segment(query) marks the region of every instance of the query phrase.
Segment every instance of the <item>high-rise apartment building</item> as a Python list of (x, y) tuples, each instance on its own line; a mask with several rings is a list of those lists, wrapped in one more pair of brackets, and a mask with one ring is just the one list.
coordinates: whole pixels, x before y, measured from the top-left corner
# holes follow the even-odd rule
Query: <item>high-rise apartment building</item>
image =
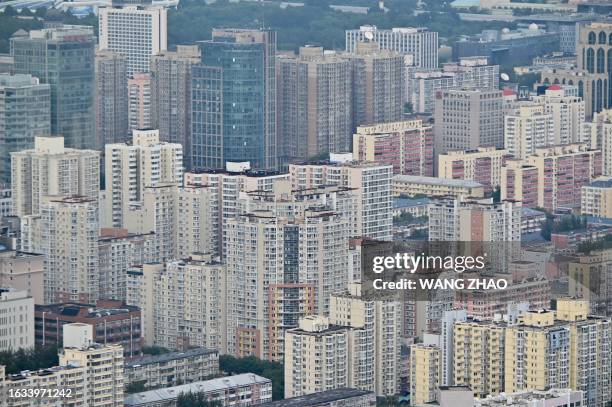
[(21, 291), (13, 288), (0, 286), (0, 315), (2, 315), (2, 321), (3, 329), (0, 330), (0, 351), (7, 351), (14, 352), (20, 349), (28, 350), (34, 347), (34, 299), (28, 295), (27, 291)]
[(403, 28), (379, 29), (375, 26), (362, 26), (358, 29), (346, 31), (346, 52), (355, 52), (358, 43), (370, 40), (380, 44), (381, 49), (385, 49), (400, 53), (409, 55), (413, 65), (422, 68), (434, 69), (438, 67), (438, 33), (429, 31), (425, 28)]
[(595, 178), (591, 183), (582, 186), (581, 193), (581, 214), (591, 216), (605, 218), (612, 218), (612, 178), (608, 177)]
[(397, 121), (401, 120), (403, 116), (405, 98), (404, 85), (406, 72), (404, 62), (404, 57), (400, 54), (387, 50), (381, 50), (376, 42), (361, 42), (356, 45), (355, 53), (344, 55), (352, 62), (353, 98), (353, 127)]
[(126, 71), (129, 78), (138, 73), (149, 73), (151, 57), (167, 49), (167, 9), (157, 6), (127, 5), (115, 7), (103, 7), (99, 9), (99, 49), (108, 50), (119, 53), (127, 58), (127, 64)]
[(251, 162), (252, 167), (260, 169), (275, 169), (278, 163), (276, 120), (276, 32), (267, 30), (229, 29), (214, 29), (211, 40), (199, 42), (202, 53), (202, 64), (194, 66), (192, 72), (192, 140), (191, 144), (192, 156), (191, 162), (193, 168), (224, 168), (226, 161)]
[(47, 195), (68, 197), (73, 196), (84, 196), (98, 203), (100, 177), (99, 176), (100, 160), (98, 151), (64, 148), (64, 137), (36, 137), (33, 149), (11, 153), (12, 203), (13, 214), (20, 217), (39, 214), (42, 197)]
[(535, 153), (523, 160), (508, 160), (502, 170), (502, 176), (501, 195), (503, 199), (522, 201), (525, 207), (540, 207), (552, 210), (560, 207), (565, 208), (576, 208), (581, 206), (581, 189), (595, 178), (601, 175), (602, 163), (600, 150), (590, 150), (586, 144), (571, 144), (567, 145), (536, 149)]
[(43, 268), (44, 256), (41, 254), (27, 253), (10, 250), (4, 250), (0, 252), (0, 287), (5, 287), (9, 286), (19, 291), (25, 291), (27, 295), (33, 298), (36, 304), (42, 304), (44, 300), (43, 295)]
[(190, 168), (189, 162), (191, 155), (190, 145), (191, 141), (191, 67), (201, 61), (200, 51), (197, 45), (188, 46), (179, 44), (175, 52), (165, 51), (151, 58), (151, 128), (159, 129), (160, 141), (182, 144), (184, 151), (184, 159), (186, 168)]
[(598, 149), (602, 151), (602, 158), (603, 166), (602, 173), (606, 176), (612, 176), (612, 109), (607, 109), (593, 115), (592, 121), (584, 123), (582, 131), (582, 141), (590, 144), (591, 149)]
[(534, 154), (537, 148), (542, 148), (551, 146), (560, 143), (555, 143), (553, 115), (548, 113), (542, 104), (522, 104), (504, 116), (504, 125), (505, 147), (511, 155), (519, 159), (523, 159), (530, 155)]
[(109, 218), (103, 221), (104, 226), (124, 228), (128, 215), (129, 205), (142, 201), (145, 188), (168, 184), (181, 185), (183, 176), (183, 150), (180, 144), (160, 142), (158, 130), (133, 130), (132, 144), (107, 144), (105, 149), (106, 199), (106, 216)]
[(51, 94), (51, 134), (63, 136), (67, 147), (83, 149), (93, 148), (95, 144), (94, 83), (94, 69), (95, 39), (92, 27), (62, 25), (58, 27), (31, 31), (25, 35), (21, 30), (10, 38), (11, 55), (14, 59), (14, 73), (29, 74), (38, 78), (42, 84), (50, 84)]
[(487, 146), (503, 147), (503, 101), (502, 92), (498, 90), (448, 90), (437, 93), (434, 118), (435, 144), (435, 155), (442, 154), (452, 150), (464, 150)]
[(11, 179), (11, 164), (10, 153), (33, 148), (35, 137), (51, 135), (50, 119), (50, 86), (46, 84), (41, 84), (38, 79), (29, 75), (16, 75), (0, 74), (0, 184), (10, 185)]
[(369, 161), (393, 166), (393, 173), (398, 174), (418, 176), (433, 176), (433, 131), (432, 126), (426, 125), (420, 120), (394, 122), (376, 124), (368, 126), (358, 126), (356, 132), (353, 136), (353, 159), (362, 162)]
[(126, 57), (118, 53), (110, 51), (97, 51), (95, 59), (95, 90), (96, 150), (104, 151), (104, 144), (125, 142), (128, 138), (128, 81), (126, 69)]
[(139, 73), (128, 79), (128, 127), (130, 131), (140, 129), (146, 129), (151, 128), (151, 78), (149, 73)]
[(409, 385), (411, 397), (411, 405), (420, 405), (424, 403), (434, 402), (437, 398), (437, 391), (441, 384), (441, 356), (440, 349), (432, 345), (416, 344), (410, 346), (410, 372)]
[(334, 185), (351, 188), (357, 202), (356, 222), (354, 236), (361, 236), (381, 240), (391, 240), (392, 213), (391, 208), (391, 182), (393, 167), (389, 165), (370, 163), (356, 163), (349, 162), (342, 164), (324, 163), (302, 164), (293, 164), (289, 166), (292, 189), (303, 189), (314, 188), (324, 185)]
[(284, 161), (289, 162), (306, 159), (327, 152), (338, 153), (350, 151), (352, 128), (352, 97), (351, 66), (350, 61), (333, 52), (325, 52), (322, 47), (307, 46), (300, 48), (298, 57), (281, 57), (277, 58), (278, 116), (278, 139), (282, 149), (279, 153)]
[(461, 150), (449, 151), (438, 156), (438, 171), (437, 175), (442, 178), (468, 180), (475, 181), (487, 187), (489, 191), (501, 185), (501, 169), (506, 160), (510, 158), (510, 152), (506, 149), (491, 147), (479, 147), (472, 150)]
[(562, 144), (569, 144), (581, 141), (581, 134), (585, 119), (585, 102), (578, 96), (572, 96), (567, 94), (567, 88), (557, 85), (551, 85), (546, 90), (545, 95), (536, 97), (532, 100), (537, 104), (544, 105), (544, 113), (551, 116), (553, 125), (553, 142), (555, 145)]

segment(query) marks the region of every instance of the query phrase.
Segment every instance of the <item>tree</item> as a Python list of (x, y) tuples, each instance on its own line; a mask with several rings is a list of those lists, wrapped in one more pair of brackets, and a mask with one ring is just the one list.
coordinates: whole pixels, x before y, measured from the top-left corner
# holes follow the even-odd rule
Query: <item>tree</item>
[(223, 402), (216, 400), (208, 400), (208, 397), (202, 393), (197, 393), (190, 392), (186, 393), (182, 393), (178, 396), (177, 401), (177, 407), (223, 407)]
[(493, 202), (496, 203), (500, 202), (501, 200), (501, 189), (498, 185), (498, 187), (496, 187), (492, 194)]
[(147, 390), (145, 386), (145, 381), (139, 381), (129, 384), (125, 389), (125, 393), (137, 393), (142, 392)]
[(253, 373), (272, 380), (273, 400), (279, 400), (284, 398), (284, 369), (283, 364), (276, 362), (268, 361), (259, 359), (253, 356), (242, 358), (238, 358), (228, 355), (221, 355), (219, 358), (219, 369), (229, 375), (248, 373)]
[(159, 346), (143, 346), (142, 351), (143, 354), (154, 355), (159, 355), (167, 353), (171, 352), (170, 351), (169, 349)]
[(15, 374), (25, 370), (35, 371), (48, 368), (59, 365), (58, 349), (57, 346), (47, 346), (28, 349), (20, 349), (16, 351), (6, 351), (0, 352), (0, 365), (6, 365), (6, 374)]

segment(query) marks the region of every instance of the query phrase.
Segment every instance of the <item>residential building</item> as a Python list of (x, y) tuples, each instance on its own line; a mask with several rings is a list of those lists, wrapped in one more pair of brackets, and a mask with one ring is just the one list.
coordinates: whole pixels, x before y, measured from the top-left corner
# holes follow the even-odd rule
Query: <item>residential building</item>
[(437, 390), (440, 385), (441, 367), (440, 361), (441, 355), (439, 349), (432, 345), (417, 344), (410, 346), (410, 361), (411, 365), (410, 372), (410, 383), (411, 405), (421, 405), (421, 404), (435, 401), (437, 396)]
[[(592, 118), (594, 114), (598, 112), (596, 99), (597, 95), (597, 84), (606, 80), (608, 76), (603, 73), (592, 73), (584, 69), (571, 69), (549, 68), (543, 70), (540, 75), (541, 79), (540, 85), (544, 86), (557, 85), (562, 85), (577, 86), (578, 96), (582, 98), (585, 103), (585, 117), (588, 119)], [(581, 58), (578, 58), (578, 62), (580, 63)]]
[(358, 126), (356, 132), (353, 136), (353, 158), (360, 162), (370, 161), (393, 166), (393, 173), (398, 174), (418, 176), (433, 176), (433, 127), (426, 125), (420, 120), (383, 123), (368, 126)]
[(164, 272), (164, 263), (151, 263), (133, 267), (128, 271), (126, 284), (128, 288), (126, 304), (138, 307), (141, 311), (141, 331), (145, 346), (154, 346), (155, 334), (155, 307), (157, 295), (156, 286), (156, 282)]
[(0, 331), (0, 351), (7, 351), (14, 352), (21, 349), (27, 350), (34, 347), (34, 299), (28, 295), (26, 291), (21, 291), (8, 287), (0, 287), (0, 322), (3, 328)]
[(517, 407), (527, 405), (537, 407), (563, 407), (584, 405), (583, 392), (569, 389), (553, 389), (544, 391), (533, 390), (524, 391), (508, 394), (501, 394), (497, 396), (490, 396), (484, 399), (476, 400), (474, 406), (479, 407), (515, 406)]
[(94, 86), (95, 82), (94, 66), (95, 42), (93, 28), (88, 26), (79, 26), (61, 25), (57, 27), (31, 31), (27, 34), (20, 30), (10, 38), (11, 55), (14, 59), (14, 73), (31, 75), (38, 78), (42, 84), (49, 84), (51, 93), (51, 125), (50, 134), (60, 135), (65, 139), (67, 147), (81, 149), (95, 148)]
[(352, 117), (352, 73), (350, 61), (333, 52), (324, 51), (322, 47), (308, 46), (300, 48), (298, 57), (279, 57), (276, 62), (278, 95), (278, 139), (282, 149), (282, 162), (293, 162), (306, 159), (326, 152), (339, 153), (350, 151), (353, 126)]
[(141, 129), (148, 129), (152, 128), (151, 106), (151, 78), (149, 73), (139, 73), (132, 76), (128, 81), (128, 127), (130, 131)]
[(142, 201), (146, 187), (155, 187), (162, 184), (181, 184), (183, 173), (183, 152), (181, 144), (160, 142), (159, 130), (134, 130), (131, 144), (124, 143), (118, 144), (107, 144), (105, 149), (106, 199), (106, 216), (109, 218), (103, 221), (104, 226), (120, 228), (126, 227), (129, 205)]
[(33, 298), (35, 304), (42, 304), (44, 300), (43, 293), (43, 268), (44, 256), (40, 254), (29, 253), (11, 250), (0, 250), (0, 287), (5, 287), (9, 286), (19, 291), (25, 291), (29, 297)]
[(373, 392), (348, 388), (338, 388), (340, 389), (329, 390), (321, 392), (265, 403), (264, 406), (269, 407), (338, 407), (348, 405), (355, 407), (373, 407), (376, 403), (376, 396)]
[(128, 90), (127, 61), (125, 56), (116, 52), (102, 50), (95, 53), (95, 113), (96, 135), (96, 149), (103, 152), (106, 144), (125, 142), (129, 136), (128, 127)]
[(537, 148), (543, 148), (559, 144), (555, 142), (554, 125), (553, 115), (548, 113), (543, 105), (530, 103), (519, 105), (515, 110), (504, 116), (504, 130), (505, 142), (504, 146), (511, 155), (518, 159), (524, 159), (530, 155), (534, 154)]
[(99, 194), (99, 173), (100, 163), (99, 152), (92, 150), (81, 150), (64, 147), (64, 137), (36, 137), (34, 148), (18, 152), (11, 153), (12, 203), (13, 216), (40, 215), (40, 209), (44, 196), (84, 196), (91, 200), (96, 206)]
[(48, 136), (51, 132), (50, 117), (50, 106), (51, 100), (49, 84), (41, 84), (38, 79), (29, 75), (17, 74), (19, 75), (0, 74), (0, 127), (0, 184), (11, 185), (11, 166), (10, 153), (30, 149), (34, 146), (35, 136)]
[(141, 312), (138, 307), (127, 305), (121, 301), (105, 300), (99, 300), (96, 304), (78, 303), (60, 303), (48, 305), (36, 305), (34, 322), (35, 340), (37, 346), (68, 346), (63, 341), (63, 327), (69, 324), (83, 324), (91, 327), (93, 342), (105, 345), (120, 345), (125, 358), (140, 356), (142, 349), (141, 322)]
[(138, 73), (149, 73), (151, 57), (167, 49), (167, 11), (164, 7), (137, 5), (132, 4), (119, 7), (100, 7), (99, 12), (99, 49), (108, 50), (124, 55), (127, 59), (126, 72), (129, 78)]
[(0, 222), (3, 218), (12, 216), (12, 209), (11, 188), (6, 185), (0, 185)]
[(588, 184), (583, 186), (581, 190), (581, 214), (591, 216), (607, 218), (612, 218), (612, 178), (608, 177), (595, 178), (590, 184)]
[(432, 69), (437, 68), (438, 64), (438, 33), (430, 31), (425, 28), (420, 27), (416, 28), (403, 28), (379, 29), (375, 26), (370, 26), (366, 25), (356, 29), (346, 31), (346, 51), (354, 53), (358, 47), (358, 43), (368, 40), (373, 41), (379, 44), (381, 49), (389, 50), (410, 56), (413, 64), (418, 67)]
[(411, 196), (418, 195), (426, 195), (430, 197), (443, 197), (447, 196), (462, 197), (471, 197), (480, 198), (484, 197), (485, 186), (479, 182), (468, 180), (404, 175), (395, 175), (392, 179), (392, 192), (393, 196), (407, 195)]
[(582, 131), (582, 141), (590, 144), (591, 149), (598, 149), (602, 151), (603, 175), (608, 176), (612, 176), (612, 109), (606, 109), (594, 114), (591, 122), (584, 123)]
[(127, 360), (124, 365), (124, 384), (126, 388), (131, 385), (139, 385), (145, 389), (152, 389), (169, 387), (203, 381), (208, 378), (219, 374), (219, 351), (200, 347), (178, 352), (170, 352), (158, 355), (145, 355)]
[(342, 163), (325, 162), (325, 163), (299, 164), (290, 164), (289, 169), (292, 189), (303, 189), (316, 188), (323, 185), (335, 185), (352, 189), (357, 202), (356, 228), (354, 236), (367, 237), (380, 240), (391, 240), (392, 216), (391, 188), (392, 166), (383, 164), (346, 162)]
[(581, 191), (582, 187), (589, 184), (594, 179), (601, 175), (602, 163), (601, 151), (589, 149), (586, 144), (577, 143), (567, 145), (536, 149), (535, 153), (523, 160), (508, 160), (502, 170), (501, 198), (522, 201), (524, 206), (531, 207), (540, 207), (551, 211), (557, 208), (576, 208), (581, 206)]
[(449, 151), (438, 156), (438, 177), (443, 178), (464, 180), (477, 182), (484, 186), (490, 191), (501, 185), (501, 169), (511, 154), (507, 149), (492, 147), (479, 147), (472, 150), (461, 150)]
[(402, 119), (405, 100), (404, 84), (406, 73), (404, 63), (404, 56), (389, 50), (380, 49), (379, 45), (374, 42), (358, 42), (354, 53), (345, 55), (352, 63), (353, 99), (353, 129), (358, 126), (398, 121)]
[(130, 394), (125, 397), (125, 406), (133, 407), (140, 406), (171, 406), (175, 405), (180, 394), (199, 393), (211, 402), (218, 402), (225, 406), (238, 400), (244, 405), (259, 405), (272, 401), (272, 380), (250, 373), (236, 375), (218, 378), (154, 390)]
[(190, 168), (189, 161), (191, 157), (191, 67), (195, 64), (199, 63), (201, 58), (200, 51), (197, 45), (178, 45), (175, 52), (164, 51), (151, 58), (151, 128), (159, 129), (160, 141), (181, 144), (183, 147), (185, 167)]
[(285, 345), (285, 398), (295, 397), (334, 389), (348, 387), (349, 340), (348, 335), (349, 328), (330, 324), (328, 318), (319, 316), (310, 316), (300, 319), (298, 328), (291, 329), (286, 332)]
[[(191, 163), (193, 168), (224, 168), (226, 161), (239, 162), (250, 161), (254, 169), (276, 169), (278, 162), (276, 119), (276, 71), (275, 67), (276, 43), (276, 32), (268, 30), (226, 29), (214, 29), (211, 40), (199, 42), (202, 55), (202, 64), (194, 66), (192, 72), (192, 122)], [(241, 69), (235, 69), (237, 63)]]
[(464, 150), (490, 146), (503, 147), (503, 101), (502, 92), (498, 90), (448, 90), (437, 93), (434, 116), (435, 146), (436, 155), (445, 153), (451, 150)]
[(568, 264), (568, 294), (572, 297), (576, 297), (588, 302), (591, 312), (596, 315), (609, 315), (612, 309), (612, 305), (606, 300), (612, 293), (612, 280), (610, 277), (610, 272), (612, 268), (612, 252), (608, 250), (596, 250), (589, 253), (579, 254)]

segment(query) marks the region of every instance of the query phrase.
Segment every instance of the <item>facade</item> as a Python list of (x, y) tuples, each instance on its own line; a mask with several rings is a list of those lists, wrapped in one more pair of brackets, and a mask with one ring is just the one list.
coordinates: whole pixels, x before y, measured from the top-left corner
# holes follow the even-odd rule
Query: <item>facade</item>
[[(212, 35), (212, 40), (200, 42), (200, 47), (202, 54), (202, 64), (192, 68), (192, 155), (191, 159), (192, 167), (200, 169), (212, 168), (219, 169), (224, 168), (226, 161), (239, 162), (250, 161), (253, 168), (262, 169), (276, 169), (278, 162), (276, 119), (276, 35), (275, 31), (230, 29), (214, 29)], [(237, 63), (242, 69), (234, 68)]]
[(32, 297), (28, 296), (27, 291), (19, 291), (13, 288), (0, 287), (0, 321), (3, 327), (0, 331), (0, 351), (9, 351), (14, 352), (20, 349), (28, 350), (34, 347), (34, 301)]
[(446, 196), (484, 198), (485, 186), (479, 182), (468, 180), (449, 179), (434, 177), (421, 177), (405, 175), (395, 175), (392, 180), (392, 192), (393, 196), (407, 195), (411, 196), (418, 195), (426, 195), (432, 197), (442, 197)]
[(612, 67), (610, 63), (612, 48), (612, 24), (608, 22), (593, 22), (593, 23), (581, 25), (577, 42), (576, 53), (578, 56), (578, 70), (583, 70), (591, 74), (597, 74), (597, 77), (589, 76), (592, 91), (590, 103), (594, 114), (608, 108), (612, 108)]
[(272, 401), (272, 383), (269, 379), (250, 373), (246, 373), (233, 376), (229, 376), (160, 389), (131, 394), (125, 397), (125, 406), (154, 407), (175, 406), (180, 394), (197, 393), (203, 394), (207, 400), (227, 405), (234, 403), (238, 400), (244, 405), (259, 405)]
[(289, 162), (306, 159), (327, 152), (338, 153), (350, 151), (352, 129), (352, 74), (350, 61), (333, 52), (325, 51), (321, 47), (307, 46), (300, 48), (299, 57), (279, 57), (277, 61), (278, 113), (278, 138), (282, 148), (282, 161)]
[(570, 144), (568, 145), (537, 149), (535, 153), (524, 160), (508, 160), (502, 170), (502, 178), (501, 193), (502, 199), (508, 199), (522, 201), (525, 207), (539, 207), (551, 210), (561, 207), (566, 208), (576, 208), (581, 206), (581, 191), (582, 187), (589, 184), (592, 180), (601, 175), (601, 152), (597, 150), (590, 150), (586, 144)]
[(64, 147), (64, 137), (37, 137), (33, 149), (16, 152), (11, 154), (12, 202), (13, 215), (21, 217), (28, 215), (39, 215), (43, 196), (84, 196), (97, 203), (99, 192), (99, 152), (91, 150), (79, 150)]
[(151, 57), (167, 49), (167, 10), (162, 7), (128, 5), (123, 7), (102, 7), (99, 11), (99, 49), (104, 50), (109, 50), (123, 55), (127, 59), (126, 72), (129, 78), (138, 73), (147, 73), (151, 70), (150, 65)]
[(591, 312), (596, 315), (609, 315), (612, 309), (612, 305), (606, 300), (612, 292), (612, 281), (609, 277), (612, 266), (612, 252), (608, 250), (599, 250), (588, 253), (580, 254), (571, 261), (568, 266), (568, 294), (572, 296), (583, 300), (588, 301)]
[(37, 346), (48, 346), (55, 345), (59, 347), (66, 346), (63, 342), (63, 327), (68, 324), (83, 324), (91, 326), (92, 336), (92, 341), (100, 344), (116, 346), (120, 345), (125, 358), (140, 356), (142, 348), (141, 325), (141, 311), (136, 307), (127, 305), (121, 301), (105, 300), (99, 300), (96, 304), (76, 303), (62, 303), (47, 305), (35, 305), (35, 342)]
[(570, 87), (565, 87), (557, 85), (551, 85), (545, 90), (545, 95), (534, 98), (534, 102), (544, 105), (544, 112), (551, 116), (553, 124), (553, 141), (555, 145), (560, 144), (569, 144), (582, 141), (581, 131), (585, 121), (585, 102), (578, 96), (572, 96), (567, 94)]
[(583, 186), (581, 190), (581, 214), (590, 216), (608, 218), (612, 218), (612, 179), (607, 177), (603, 177), (601, 178), (597, 178), (589, 184)]
[(443, 154), (451, 150), (464, 150), (490, 146), (503, 147), (503, 101), (502, 92), (498, 90), (449, 90), (440, 92), (436, 96), (434, 119), (435, 141), (435, 154)]
[(219, 374), (218, 351), (205, 348), (194, 348), (181, 352), (171, 352), (159, 355), (148, 355), (137, 357), (125, 362), (124, 367), (124, 384), (126, 388), (131, 385), (140, 384), (145, 389), (153, 389), (161, 387), (169, 387), (196, 382), (203, 381), (212, 376)]
[(345, 55), (352, 63), (353, 99), (353, 127), (382, 123), (398, 121), (402, 119), (405, 100), (404, 84), (406, 72), (404, 62), (404, 57), (400, 54), (387, 50), (381, 49), (377, 43), (371, 42), (359, 42), (354, 53)]
[(441, 357), (440, 350), (436, 347), (431, 345), (417, 344), (410, 347), (410, 383), (411, 405), (418, 405), (435, 401), (437, 397), (437, 390), (440, 385), (441, 377)]
[(110, 51), (97, 51), (95, 58), (95, 113), (96, 135), (96, 149), (104, 152), (104, 144), (119, 143), (126, 141), (128, 137), (128, 82), (126, 57), (121, 54)]
[(582, 136), (583, 142), (590, 143), (591, 148), (602, 150), (603, 172), (604, 177), (612, 175), (612, 109), (606, 109), (594, 114), (591, 122), (584, 123), (582, 131)]
[(43, 293), (43, 268), (44, 256), (40, 254), (31, 253), (9, 250), (2, 250), (0, 253), (0, 287), (11, 287), (19, 291), (25, 291), (29, 297), (33, 298), (35, 304), (42, 304), (44, 300)]
[(379, 29), (375, 26), (362, 26), (358, 29), (346, 31), (346, 51), (353, 53), (357, 48), (359, 42), (370, 40), (380, 44), (380, 48), (389, 50), (403, 54), (410, 55), (414, 65), (420, 68), (424, 68), (433, 69), (438, 67), (438, 33), (429, 31), (425, 28), (403, 28)]
[(0, 74), (0, 184), (10, 185), (11, 179), (10, 153), (30, 149), (34, 146), (35, 137), (49, 135), (51, 131), (50, 118), (51, 100), (49, 84), (41, 84), (38, 79), (28, 75), (16, 75)]
[(191, 154), (190, 144), (191, 140), (191, 67), (200, 62), (201, 57), (199, 49), (196, 45), (190, 46), (178, 45), (175, 52), (165, 51), (154, 56), (151, 59), (151, 127), (159, 130), (160, 140), (164, 142), (177, 143), (183, 146), (186, 167), (190, 168), (189, 161)]
[(508, 150), (494, 147), (478, 147), (477, 149), (471, 150), (463, 150), (449, 151), (445, 154), (438, 155), (438, 170), (437, 174), (439, 178), (455, 179), (478, 182), (487, 188), (489, 191), (501, 185), (501, 168), (504, 164), (511, 154)]
[(406, 121), (376, 124), (371, 126), (359, 126), (353, 137), (353, 158), (360, 162), (375, 162), (383, 164), (393, 165), (393, 174), (398, 174), (418, 176), (433, 176), (433, 130), (431, 126), (426, 125), (420, 120)]
[(594, 114), (598, 112), (596, 99), (597, 95), (597, 84), (606, 80), (607, 75), (603, 73), (591, 73), (584, 69), (572, 69), (550, 68), (542, 71), (540, 76), (541, 78), (541, 85), (547, 86), (552, 85), (565, 85), (576, 86), (578, 91), (577, 96), (582, 98), (585, 104), (585, 118), (592, 118)]
[(151, 76), (147, 73), (139, 73), (128, 79), (128, 127), (130, 131), (141, 129), (148, 129), (152, 127), (151, 106)]
[(530, 155), (534, 154), (537, 148), (542, 148), (552, 146), (560, 143), (555, 143), (554, 134), (554, 125), (553, 116), (547, 113), (543, 105), (529, 104), (518, 106), (515, 110), (504, 116), (504, 126), (505, 146), (510, 154), (519, 159), (523, 159)]
[(331, 163), (293, 164), (289, 166), (289, 171), (292, 189), (303, 189), (316, 188), (323, 185), (335, 185), (352, 189), (353, 193), (357, 200), (356, 229), (354, 236), (359, 236), (382, 240), (391, 240), (392, 214), (391, 188), (392, 166), (382, 164), (350, 162), (346, 163)]
[(180, 144), (160, 142), (158, 130), (133, 130), (132, 144), (107, 144), (105, 151), (106, 196), (106, 216), (109, 218), (104, 221), (105, 226), (121, 228), (126, 226), (126, 217), (130, 204), (142, 202), (145, 187), (153, 187), (163, 184), (181, 184), (183, 171), (183, 150)]
[(95, 148), (94, 84), (95, 80), (94, 65), (95, 39), (92, 27), (63, 25), (55, 28), (33, 30), (26, 34), (19, 32), (10, 39), (11, 54), (14, 59), (14, 73), (29, 74), (38, 78), (42, 84), (49, 84), (51, 93), (51, 134), (64, 136), (67, 147), (81, 149)]

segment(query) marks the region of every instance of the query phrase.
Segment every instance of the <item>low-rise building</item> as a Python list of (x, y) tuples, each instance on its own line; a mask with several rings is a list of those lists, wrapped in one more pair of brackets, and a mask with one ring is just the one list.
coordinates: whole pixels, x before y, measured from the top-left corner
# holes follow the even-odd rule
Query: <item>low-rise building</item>
[(550, 389), (552, 390), (540, 391), (534, 390), (488, 397), (480, 400), (475, 400), (474, 407), (521, 407), (525, 406), (536, 407), (556, 407), (579, 406), (584, 405), (583, 392), (570, 389)]
[(484, 197), (485, 186), (478, 182), (467, 180), (448, 179), (433, 177), (413, 176), (403, 175), (395, 175), (392, 179), (392, 196), (408, 195), (411, 196), (418, 195), (435, 196), (472, 197), (479, 198)]
[(35, 309), (35, 343), (40, 346), (53, 345), (62, 346), (62, 326), (70, 323), (83, 323), (93, 326), (93, 341), (105, 345), (122, 345), (125, 357), (132, 357), (140, 355), (142, 347), (141, 326), (141, 312), (139, 308), (127, 305), (119, 301), (101, 300), (96, 305), (90, 304), (68, 303), (63, 304), (37, 305)]
[(13, 288), (0, 288), (0, 351), (15, 351), (21, 349), (31, 349), (34, 345), (34, 301), (32, 297), (29, 297), (26, 291), (19, 291)]
[(172, 352), (159, 355), (147, 355), (131, 359), (124, 365), (124, 383), (126, 387), (139, 383), (144, 389), (151, 389), (175, 386), (182, 384), (186, 384), (205, 380), (210, 377), (219, 373), (219, 355), (217, 350), (202, 348), (194, 348), (181, 352)]
[(438, 176), (441, 178), (476, 181), (490, 189), (501, 185), (501, 169), (505, 162), (510, 156), (508, 150), (495, 147), (481, 147), (471, 150), (447, 151), (447, 153), (438, 155)]
[(170, 407), (176, 406), (178, 397), (182, 394), (197, 393), (201, 394), (211, 402), (217, 402), (223, 405), (243, 406), (258, 405), (272, 401), (272, 380), (250, 373), (236, 375), (171, 387), (131, 394), (125, 397), (125, 406), (160, 407)]
[(354, 407), (372, 407), (376, 406), (376, 397), (373, 392), (350, 388), (338, 388), (340, 389), (329, 390), (321, 392), (286, 399), (267, 403), (262, 406), (269, 407), (343, 407), (347, 406)]

